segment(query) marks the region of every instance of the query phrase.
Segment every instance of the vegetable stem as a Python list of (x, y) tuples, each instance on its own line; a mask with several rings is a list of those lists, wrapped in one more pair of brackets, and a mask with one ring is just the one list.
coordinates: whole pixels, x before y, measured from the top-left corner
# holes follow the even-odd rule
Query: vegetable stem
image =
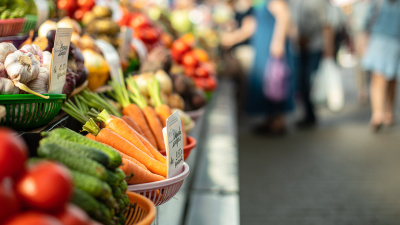
[(74, 118), (81, 123), (84, 124), (90, 119), (88, 118), (80, 112), (77, 106), (70, 100), (67, 100), (62, 107), (62, 110)]
[(108, 112), (105, 110), (104, 109), (101, 113), (100, 112), (96, 118), (101, 121), (105, 122), (107, 125), (111, 119), (112, 119)]
[(94, 135), (94, 136), (98, 136), (97, 135), (100, 131), (100, 129), (92, 118), (90, 118), (89, 121), (86, 122), (83, 126), (82, 131), (86, 131)]
[(138, 105), (141, 109), (147, 106), (147, 104), (146, 100), (140, 92), (140, 91), (135, 81), (134, 81), (132, 77), (130, 77), (126, 79), (126, 81), (131, 92), (130, 98)]
[(158, 81), (154, 76), (153, 79), (149, 81), (148, 82), (147, 86), (150, 96), (153, 100), (155, 104), (155, 106), (158, 106), (163, 104), (161, 97), (160, 90), (160, 86)]
[(33, 94), (37, 96), (45, 99), (49, 99), (49, 96), (45, 96), (36, 92), (32, 90), (27, 86), (24, 84), (17, 81), (13, 81), (15, 86), (22, 90), (31, 94)]

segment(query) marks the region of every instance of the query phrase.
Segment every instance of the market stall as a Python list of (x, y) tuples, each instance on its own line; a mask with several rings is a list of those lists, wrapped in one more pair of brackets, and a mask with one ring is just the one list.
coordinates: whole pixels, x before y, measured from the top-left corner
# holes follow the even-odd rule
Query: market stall
[[(4, 199), (7, 206), (0, 214), (0, 224), (165, 224), (165, 213), (162, 219), (158, 217), (159, 209), (173, 207), (165, 204), (179, 197), (180, 219), (184, 213), (188, 194), (184, 184), (189, 185), (192, 178), (190, 174), (196, 167), (196, 147), (200, 145), (203, 120), (218, 84), (218, 76), (216, 35), (209, 26), (207, 41), (193, 29), (185, 29), (177, 23), (176, 14), (169, 12), (170, 8), (152, 4), (124, 1), (6, 0), (0, 3), (0, 105), (0, 200)], [(197, 26), (205, 31), (207, 26)]]

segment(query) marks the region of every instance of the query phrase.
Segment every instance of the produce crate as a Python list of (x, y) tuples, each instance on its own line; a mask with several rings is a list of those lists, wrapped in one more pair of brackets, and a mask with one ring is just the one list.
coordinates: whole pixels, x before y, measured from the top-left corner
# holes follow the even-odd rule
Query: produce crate
[(29, 15), (25, 15), (26, 20), (22, 29), (19, 33), (23, 33), (23, 34), (27, 33), (31, 30), (34, 30), (36, 26), (37, 22), (38, 19), (36, 15), (31, 15), (27, 14)]
[(5, 126), (10, 127), (18, 131), (25, 131), (40, 127), (45, 125), (51, 121), (60, 111), (63, 100), (67, 98), (65, 94), (45, 94), (45, 96), (49, 96), (49, 99), (44, 99), (40, 97), (30, 94), (18, 94), (16, 95), (0, 95), (0, 105), (5, 106), (6, 113), (5, 117), (0, 119), (0, 126)]
[(126, 220), (126, 225), (149, 225), (154, 221), (156, 213), (156, 209), (155, 206), (152, 201), (151, 201), (147, 198), (139, 194), (132, 192), (126, 191), (128, 192), (126, 192), (129, 198), (130, 202), (130, 203), (125, 214)]
[(20, 32), (23, 27), (25, 22), (26, 22), (26, 18), (17, 18), (13, 19), (4, 19), (0, 20), (0, 37), (12, 36)]

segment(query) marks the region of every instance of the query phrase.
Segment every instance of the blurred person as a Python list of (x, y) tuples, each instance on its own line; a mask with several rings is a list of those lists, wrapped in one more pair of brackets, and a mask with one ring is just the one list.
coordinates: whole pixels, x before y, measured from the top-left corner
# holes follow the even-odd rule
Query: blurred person
[(400, 74), (400, 0), (378, 0), (371, 5), (371, 9), (366, 24), (366, 29), (370, 36), (367, 49), (362, 62), (364, 68), (372, 73), (370, 88), (370, 97), (372, 112), (370, 123), (371, 129), (377, 132), (383, 124), (389, 126), (394, 123), (394, 104), (396, 88), (396, 80)]
[(265, 97), (263, 91), (263, 78), (267, 60), (271, 57), (281, 59), (286, 57), (287, 36), (290, 20), (290, 12), (286, 1), (282, 0), (266, 0), (261, 6), (255, 7), (254, 14), (257, 24), (257, 28), (254, 35), (250, 41), (255, 51), (254, 63), (248, 79), (246, 108), (249, 115), (264, 115), (266, 119), (264, 123), (256, 127), (255, 131), (264, 133), (281, 134), (286, 131), (286, 124), (284, 114), (286, 110), (290, 107), (290, 99), (279, 103), (273, 102)]
[(330, 4), (328, 0), (289, 0), (289, 2), (292, 18), (292, 25), (290, 32), (289, 59), (292, 73), (296, 80), (296, 94), (298, 95), (303, 111), (302, 118), (297, 122), (297, 126), (302, 127), (310, 127), (315, 125), (317, 120), (313, 103), (311, 98), (312, 76), (317, 70), (322, 57), (334, 57), (334, 31), (332, 27), (328, 22), (328, 16)]

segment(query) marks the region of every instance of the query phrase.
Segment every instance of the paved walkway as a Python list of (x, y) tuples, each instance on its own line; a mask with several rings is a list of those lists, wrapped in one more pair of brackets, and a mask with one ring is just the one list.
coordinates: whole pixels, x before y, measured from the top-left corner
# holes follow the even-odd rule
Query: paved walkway
[(319, 125), (316, 129), (304, 131), (297, 131), (293, 129), (287, 136), (279, 138), (252, 135), (243, 120), (239, 125), (239, 138), (240, 216), (241, 225), (391, 225), (400, 224), (400, 125), (385, 130), (378, 134), (372, 134), (367, 127), (370, 113), (368, 106), (361, 107), (356, 103), (354, 82), (351, 76), (345, 77), (347, 103), (344, 111), (338, 114), (333, 114), (324, 110), (320, 111), (321, 120)]

